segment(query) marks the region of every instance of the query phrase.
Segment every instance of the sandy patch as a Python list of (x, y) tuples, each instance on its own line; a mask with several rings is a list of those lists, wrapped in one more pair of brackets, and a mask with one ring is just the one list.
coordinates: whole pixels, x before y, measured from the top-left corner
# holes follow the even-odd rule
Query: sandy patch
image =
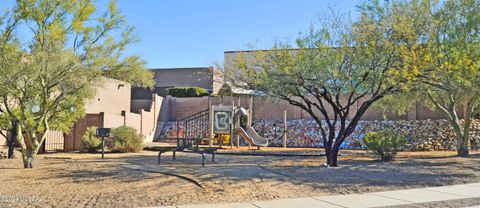
[[(131, 154), (107, 154), (105, 160), (100, 160), (100, 154), (51, 154), (40, 156), (34, 170), (23, 169), (21, 159), (7, 160), (0, 160), (0, 206), (13, 207), (44, 206), (67, 207), (129, 207), (229, 202), (244, 202), (269, 199), (314, 196), (333, 194), (343, 194), (456, 184), (480, 181), (480, 153), (474, 153), (471, 158), (456, 158), (454, 152), (443, 152), (401, 153), (397, 161), (387, 164), (379, 163), (363, 152), (357, 152), (340, 157), (340, 168), (326, 168), (322, 166), (325, 160), (323, 157), (287, 157), (216, 155), (216, 162), (207, 161), (207, 165), (202, 168), (200, 155), (191, 153), (177, 153), (177, 161), (171, 161), (171, 153), (165, 153), (162, 157), (162, 166), (157, 166), (157, 152), (146, 152)], [(182, 175), (198, 181), (202, 187), (177, 177), (165, 175), (158, 172)]]

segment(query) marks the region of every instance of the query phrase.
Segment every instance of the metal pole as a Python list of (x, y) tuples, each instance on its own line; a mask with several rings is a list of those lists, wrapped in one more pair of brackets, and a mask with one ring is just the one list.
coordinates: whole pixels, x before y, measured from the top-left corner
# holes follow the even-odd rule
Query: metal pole
[(240, 136), (238, 135), (236, 135), (236, 142), (237, 150), (240, 146), (240, 143), (239, 145), (240, 140)]
[(277, 126), (276, 128), (277, 124), (276, 126), (277, 121), (276, 120), (274, 124), (273, 124), (274, 138), (276, 141), (277, 137)]
[(233, 140), (235, 132), (235, 118), (234, 120), (235, 112), (235, 102), (233, 96), (232, 98), (231, 121), (230, 125), (231, 123), (230, 129), (231, 127), (230, 134), (230, 144), (232, 150), (233, 148)]
[(284, 110), (284, 122), (283, 137), (283, 147), (286, 148), (287, 148), (287, 112), (288, 111)]
[(205, 155), (204, 151), (201, 151), (202, 159), (202, 166), (205, 166)]
[(209, 132), (209, 147), (212, 147), (213, 145), (213, 141), (215, 136), (214, 133), (214, 114), (213, 116), (214, 110), (214, 106), (210, 105), (209, 116), (209, 126), (208, 124)]
[(105, 139), (106, 138), (102, 137), (102, 159), (104, 159), (104, 151)]
[(177, 119), (176, 124), (177, 129), (176, 127), (177, 133), (177, 147), (181, 146), (180, 145), (179, 136), (179, 122)]
[(253, 96), (254, 95), (250, 96), (249, 103), (249, 112), (248, 112), (249, 114), (248, 119), (249, 117), (248, 122), (249, 122), (248, 126), (252, 126), (251, 125), (253, 121), (253, 110), (254, 112), (253, 107)]
[(162, 164), (161, 163), (161, 157), (162, 151), (159, 151), (158, 156), (157, 162), (158, 160), (158, 165)]

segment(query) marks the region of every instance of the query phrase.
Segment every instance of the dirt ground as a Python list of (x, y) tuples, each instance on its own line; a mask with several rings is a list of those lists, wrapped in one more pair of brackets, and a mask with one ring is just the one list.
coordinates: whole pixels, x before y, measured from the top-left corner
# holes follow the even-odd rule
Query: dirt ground
[[(345, 151), (337, 168), (322, 167), (325, 159), (321, 157), (246, 156), (217, 154), (215, 158), (216, 162), (211, 162), (209, 156), (205, 167), (201, 167), (201, 155), (192, 153), (177, 153), (177, 160), (173, 161), (170, 152), (162, 155), (162, 165), (157, 165), (157, 152), (144, 151), (140, 153), (130, 154), (107, 154), (105, 160), (100, 160), (100, 154), (63, 153), (42, 155), (38, 158), (34, 169), (23, 169), (21, 159), (7, 160), (0, 160), (0, 207), (126, 207), (158, 206), (162, 205), (231, 202), (244, 202), (269, 199), (357, 193), (476, 182), (480, 182), (480, 152), (474, 152), (470, 158), (456, 158), (454, 152), (417, 152), (401, 153), (396, 161), (384, 164), (379, 162), (364, 152), (351, 152)], [(316, 150), (304, 150), (311, 153)], [(271, 150), (278, 152), (282, 150)]]

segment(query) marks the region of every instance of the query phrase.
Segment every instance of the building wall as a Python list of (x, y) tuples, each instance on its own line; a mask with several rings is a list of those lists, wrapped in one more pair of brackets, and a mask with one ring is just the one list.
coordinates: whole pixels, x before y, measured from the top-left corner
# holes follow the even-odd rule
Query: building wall
[(104, 114), (103, 121), (103, 127), (106, 128), (115, 128), (120, 127), (126, 125), (125, 122), (125, 117), (121, 115), (108, 114)]
[(102, 112), (94, 114), (88, 114), (82, 119), (76, 122), (70, 133), (65, 138), (64, 151), (73, 151), (82, 150), (83, 146), (80, 138), (85, 134), (87, 128), (91, 126), (106, 128), (114, 128), (122, 126), (128, 126), (138, 130), (136, 131), (144, 136), (144, 142), (151, 142), (153, 141), (159, 118), (163, 101), (163, 98), (154, 94), (151, 107), (148, 111), (141, 109), (138, 113), (126, 112), (121, 115), (107, 114)]
[(175, 118), (180, 119), (188, 116), (203, 110), (208, 109), (208, 105), (209, 99), (208, 97), (201, 97), (197, 98), (174, 98), (174, 102), (170, 103), (173, 104), (173, 109), (172, 109), (175, 113)]
[(142, 118), (140, 114), (134, 113), (127, 113), (126, 116), (125, 121), (125, 125), (136, 129), (138, 131), (136, 132), (140, 132), (141, 126), (141, 122)]
[(212, 93), (217, 94), (218, 94), (220, 90), (224, 84), (224, 76), (223, 71), (217, 68), (213, 68), (213, 89)]
[(64, 151), (73, 151), (80, 150), (84, 147), (82, 143), (81, 138), (85, 133), (87, 128), (91, 126), (95, 126), (98, 127), (103, 128), (104, 119), (104, 114), (102, 113), (98, 113), (100, 114), (88, 114), (82, 119), (76, 122), (73, 127), (70, 133), (65, 136)]
[(149, 110), (151, 107), (152, 103), (152, 99), (146, 99), (142, 100), (131, 100), (131, 108), (130, 112), (132, 112), (139, 113), (141, 109), (145, 110)]
[[(2, 136), (4, 135), (0, 134), (0, 149), (2, 146), (6, 146), (7, 145), (6, 140), (6, 138)], [(0, 130), (1, 131), (6, 135), (7, 135), (7, 131)]]
[(150, 142), (153, 140), (163, 101), (163, 98), (157, 95), (152, 95), (150, 100), (143, 100), (134, 104), (143, 109), (138, 109), (134, 112), (130, 112), (131, 106), (131, 89), (130, 85), (118, 80), (106, 79), (105, 83), (97, 87), (97, 93), (94, 99), (88, 102), (86, 106), (87, 116), (75, 123), (70, 133), (65, 138), (64, 151), (73, 151), (80, 150), (84, 147), (81, 142), (81, 138), (85, 133), (86, 129), (91, 126), (107, 128), (114, 128), (122, 126), (128, 126), (136, 129), (138, 133), (144, 135), (144, 142)]
[(213, 73), (211, 68), (207, 67), (203, 67), (201, 68), (180, 68), (158, 69), (154, 69), (154, 78), (156, 83), (155, 87), (187, 87), (192, 86), (199, 87), (211, 90), (213, 90)]
[[(158, 124), (160, 119), (161, 111), (162, 105), (163, 107), (164, 98), (159, 96), (155, 94), (153, 97), (154, 98), (151, 107), (150, 111), (148, 111), (148, 115), (145, 115), (146, 112), (142, 112), (142, 130), (144, 136), (145, 134), (145, 142), (152, 142), (155, 138), (154, 139), (157, 127), (158, 129)], [(147, 126), (146, 130), (145, 126)]]
[(96, 94), (94, 98), (87, 102), (85, 108), (87, 114), (93, 114), (101, 112), (108, 114), (121, 115), (122, 111), (126, 112), (130, 111), (131, 89), (131, 85), (122, 81), (108, 78), (104, 78), (103, 83), (96, 87)]
[[(187, 98), (181, 98), (167, 97), (165, 102), (168, 106), (161, 109), (167, 109), (171, 112), (169, 114), (164, 111), (162, 119), (164, 121), (173, 121), (178, 120), (206, 109), (208, 108), (209, 104), (214, 105), (218, 105), (221, 103), (224, 105), (232, 105), (232, 100), (236, 106), (241, 106), (247, 109), (249, 108), (250, 102), (253, 102), (252, 120), (259, 120), (263, 119), (272, 120), (283, 120), (283, 112), (287, 110), (287, 116), (288, 120), (305, 119), (310, 119), (312, 118), (307, 112), (296, 106), (291, 105), (287, 101), (265, 97), (255, 97), (251, 98), (247, 96), (239, 97), (229, 97), (209, 97)], [(419, 104), (412, 107), (412, 109), (404, 115), (398, 115), (394, 112), (388, 112), (384, 115), (383, 110), (377, 108), (373, 106), (365, 112), (361, 120), (411, 120), (442, 119), (446, 118), (441, 111), (433, 111)], [(363, 101), (359, 100), (351, 109), (350, 119), (351, 119)], [(463, 115), (463, 109), (459, 106), (458, 111), (458, 115)], [(327, 109), (327, 113), (331, 116), (333, 115), (333, 110), (328, 108)], [(321, 114), (317, 111), (315, 111), (316, 116)]]

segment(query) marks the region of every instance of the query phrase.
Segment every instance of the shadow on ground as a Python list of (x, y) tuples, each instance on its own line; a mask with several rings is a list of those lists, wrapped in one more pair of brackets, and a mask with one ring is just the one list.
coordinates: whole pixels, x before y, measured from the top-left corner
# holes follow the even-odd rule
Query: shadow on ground
[[(201, 166), (201, 155), (193, 153), (177, 153), (177, 160), (173, 161), (170, 153), (162, 154), (162, 165), (157, 165), (157, 152), (144, 152), (140, 154), (113, 155), (107, 154), (105, 160), (97, 159), (97, 155), (81, 154), (73, 154), (72, 159), (39, 159), (37, 166), (34, 170), (14, 169), (18, 165), (0, 163), (0, 175), (4, 180), (0, 181), (0, 195), (21, 195), (29, 196), (33, 193), (43, 199), (41, 202), (30, 204), (13, 204), (16, 206), (56, 206), (65, 207), (73, 205), (79, 206), (152, 206), (178, 204), (232, 202), (240, 202), (281, 198), (316, 196), (330, 194), (343, 194), (401, 189), (431, 186), (437, 186), (480, 181), (480, 154), (476, 153), (470, 158), (460, 158), (442, 155), (415, 155), (401, 156), (393, 163), (380, 163), (373, 158), (362, 155), (350, 155), (341, 157), (340, 167), (332, 168), (322, 167), (325, 159), (321, 157), (288, 157), (217, 155), (214, 163), (208, 155), (205, 168)], [(173, 174), (189, 178), (200, 183), (202, 189), (190, 181), (171, 175)]]

